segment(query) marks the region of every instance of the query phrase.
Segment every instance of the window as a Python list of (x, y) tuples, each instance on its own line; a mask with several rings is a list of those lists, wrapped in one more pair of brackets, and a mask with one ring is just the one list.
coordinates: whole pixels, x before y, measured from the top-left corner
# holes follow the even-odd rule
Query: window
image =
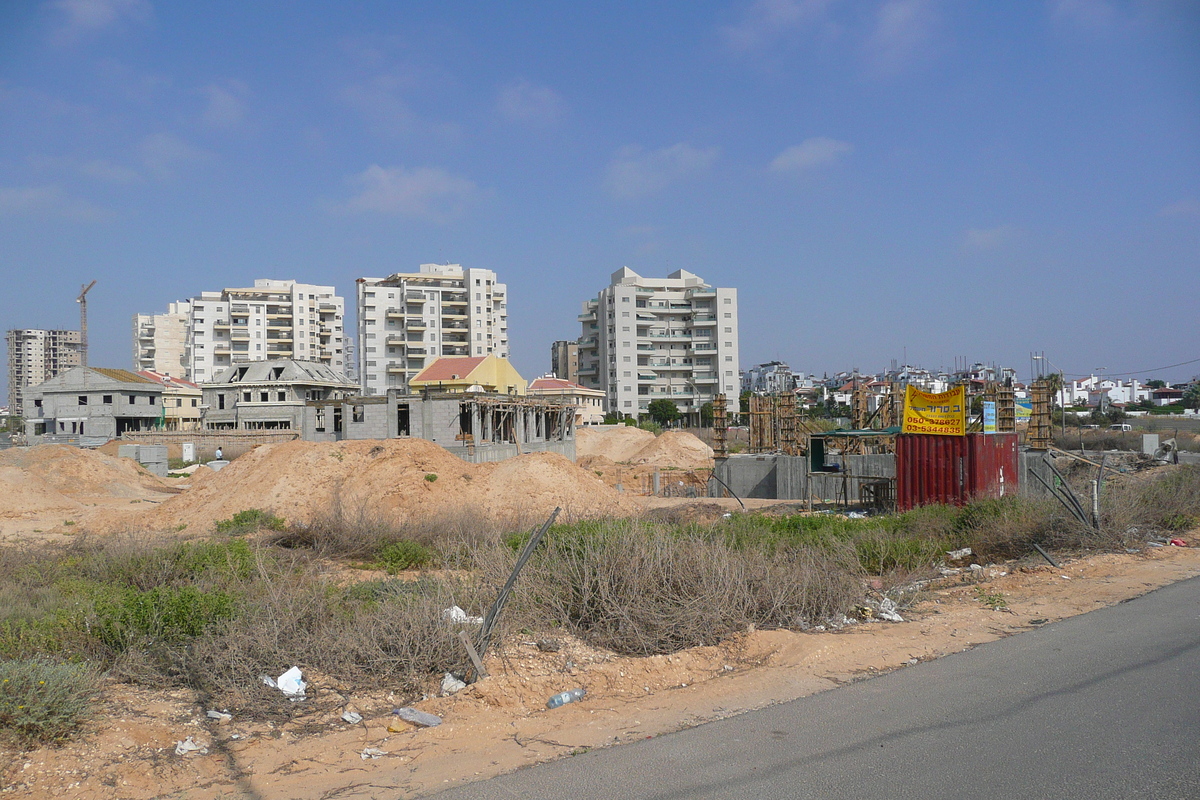
[(222, 393), (217, 395), (218, 403), (218, 410), (225, 410), (225, 395)]
[(263, 390), (260, 394), (260, 402), (264, 403), (269, 402), (269, 393)]
[(198, 407), (198, 401), (196, 398), (192, 398), (191, 401), (191, 407), (195, 408)]
[(631, 376), (631, 372), (629, 371), (624, 371), (623, 373), (623, 377), (628, 378), (632, 377)]
[(723, 299), (723, 303), (726, 304), (731, 304), (732, 302), (731, 298), (727, 297)]
[(726, 355), (725, 358), (726, 362), (731, 362), (734, 360), (733, 359), (732, 355)]
[(251, 402), (251, 392), (247, 391), (243, 393), (242, 401), (246, 403)]
[(622, 328), (622, 332), (630, 332), (630, 327), (628, 326), (623, 326)]
[(86, 395), (78, 396), (78, 406), (84, 406), (88, 405), (88, 398)]
[(352, 422), (357, 423), (363, 423), (365, 420), (364, 405), (352, 405)]
[(629, 301), (629, 297), (628, 296), (624, 296), (622, 297), (621, 298), (621, 302), (626, 303), (630, 302)]
[(113, 402), (113, 395), (104, 395), (102, 400), (103, 404), (107, 405), (111, 405)]
[(286, 391), (277, 391), (277, 402), (286, 402)]
[(40, 399), (35, 399), (34, 402), (34, 406), (37, 408), (42, 408), (42, 400)]
[(733, 375), (733, 371), (731, 370), (727, 370), (725, 374), (730, 377)]
[(627, 400), (623, 402), (623, 407), (624, 407), (628, 408), (632, 406), (632, 402), (633, 401)]
[(623, 362), (628, 363), (632, 362), (631, 361), (631, 356), (626, 355), (628, 356), (623, 356)]
[(733, 332), (731, 327), (727, 327), (723, 330), (726, 334), (730, 334)]
[(732, 316), (731, 312), (725, 312), (724, 314), (724, 318), (726, 319), (730, 319), (733, 317)]

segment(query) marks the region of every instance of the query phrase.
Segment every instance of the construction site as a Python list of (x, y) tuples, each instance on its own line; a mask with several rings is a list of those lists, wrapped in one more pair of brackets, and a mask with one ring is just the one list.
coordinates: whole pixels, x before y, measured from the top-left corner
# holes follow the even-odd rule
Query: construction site
[[(979, 502), (1032, 503), (1041, 519), (1064, 519), (1072, 498), (1089, 530), (1117, 525), (1112, 501), (1149, 480), (1193, 480), (1187, 468), (1139, 454), (1088, 456), (1057, 449), (1051, 441), (1048, 403), (1036, 402), (1029, 423), (1016, 424), (1003, 386), (994, 388), (996, 432), (971, 418), (962, 437), (905, 434), (899, 390), (880, 403), (855, 402), (852, 428), (829, 429), (798, 413), (790, 396), (753, 396), (740, 427), (717, 401), (711, 430), (655, 432), (625, 425), (575, 428), (567, 407), (540, 399), (432, 394), (306, 401), (299, 430), (133, 432), (93, 450), (52, 444), (0, 451), (0, 543), (12, 568), (0, 568), (0, 591), (49, 598), (63, 591), (83, 624), (96, 627), (109, 607), (43, 575), (135, 557), (141, 573), (160, 556), (169, 575), (204, 546), (259, 565), (198, 586), (220, 587), (258, 611), (162, 645), (207, 678), (182, 682), (159, 670), (151, 641), (131, 632), (121, 651), (97, 643), (108, 672), (80, 729), (55, 746), (0, 743), (0, 779), (13, 797), (149, 798), (181, 793), (197, 798), (370, 796), (385, 788), (417, 796), (583, 750), (632, 741), (834, 687), (844, 681), (957, 651), (965, 635), (975, 645), (1112, 602), (1200, 571), (1200, 550), (1119, 539), (1136, 552), (1010, 550), (991, 515), (967, 537), (889, 527), (904, 509), (964, 507), (962, 519), (977, 519)], [(797, 606), (790, 616), (722, 619), (761, 573), (777, 591), (815, 574), (748, 544), (763, 531), (800, 523), (872, 540), (911, 537), (917, 561), (866, 560), (851, 573), (828, 565), (819, 571), (833, 605)], [(539, 599), (587, 585), (612, 594), (602, 615), (627, 620), (610, 627), (536, 610)], [(161, 478), (137, 460), (138, 447), (168, 449), (176, 465), (184, 449), (206, 462), (219, 446), (225, 460), (177, 467)], [(10, 634), (40, 613), (22, 602), (11, 607), (0, 643), (8, 656), (26, 653), (34, 640)], [(308, 687), (296, 703), (257, 679), (299, 669)], [(1096, 468), (1108, 483), (1101, 518), (1089, 518), (1087, 492)], [(586, 688), (585, 701), (547, 712), (546, 698), (572, 687)], [(325, 624), (313, 598), (343, 595), (356, 616), (335, 610)], [(398, 705), (414, 710), (444, 724), (420, 728), (393, 715)], [(603, 547), (576, 577), (570, 565), (586, 540)], [(150, 597), (173, 588), (140, 579), (121, 596)], [(520, 558), (507, 542), (519, 531), (532, 531)], [(689, 579), (705, 597), (673, 594)], [(978, 600), (1003, 596), (1005, 615)], [(515, 592), (506, 621), (498, 618), (509, 589)], [(1179, 530), (1171, 541), (1194, 542), (1195, 531)], [(30, 572), (24, 559), (60, 566)], [(726, 535), (740, 537), (739, 550), (720, 545)], [(402, 658), (378, 653), (405, 643)], [(701, 562), (719, 570), (701, 579)], [(731, 568), (747, 577), (726, 583)]]

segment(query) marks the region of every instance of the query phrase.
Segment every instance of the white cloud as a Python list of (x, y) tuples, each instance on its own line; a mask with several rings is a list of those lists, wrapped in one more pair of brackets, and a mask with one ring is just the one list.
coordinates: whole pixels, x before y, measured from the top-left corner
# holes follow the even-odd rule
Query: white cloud
[(468, 204), (479, 196), (480, 191), (474, 182), (436, 167), (420, 167), (410, 170), (403, 167), (384, 167), (373, 165), (350, 179), (352, 185), (359, 187), (359, 193), (342, 206), (342, 210), (352, 212), (370, 212), (419, 218), (443, 223), (462, 213)]
[(1159, 214), (1165, 217), (1200, 218), (1200, 201), (1193, 198), (1188, 198), (1169, 205), (1161, 209)]
[(832, 0), (756, 0), (747, 10), (742, 20), (736, 24), (722, 28), (721, 33), (728, 47), (735, 52), (744, 53), (761, 51), (796, 30), (823, 18)]
[(993, 250), (1011, 241), (1017, 235), (1018, 231), (1013, 225), (1004, 224), (993, 228), (984, 229), (972, 228), (964, 232), (962, 245), (965, 250), (978, 251)]
[(240, 126), (245, 117), (247, 101), (250, 95), (249, 87), (243, 82), (236, 80), (230, 80), (225, 85), (211, 84), (200, 89), (201, 94), (207, 99), (207, 105), (202, 115), (203, 122), (210, 127), (221, 129), (232, 129)]
[(133, 183), (139, 181), (142, 177), (134, 170), (102, 159), (98, 159), (87, 162), (80, 166), (80, 172), (86, 176), (101, 181), (112, 183)]
[(153, 177), (163, 180), (174, 178), (179, 168), (208, 161), (213, 158), (212, 154), (196, 147), (173, 135), (164, 133), (159, 133), (146, 136), (139, 145), (139, 153), (143, 164)]
[(797, 173), (834, 163), (843, 156), (853, 151), (853, 147), (850, 143), (826, 137), (812, 137), (797, 145), (785, 149), (771, 162), (771, 170), (778, 172)]
[(501, 115), (510, 122), (543, 125), (554, 124), (563, 114), (563, 101), (559, 94), (548, 87), (537, 85), (525, 80), (520, 80), (504, 86), (499, 92), (497, 106)]
[(428, 132), (440, 135), (458, 135), (458, 127), (450, 123), (439, 123), (424, 118), (415, 113), (399, 92), (411, 83), (409, 78), (386, 75), (380, 75), (364, 83), (348, 86), (341, 91), (341, 99), (366, 120), (369, 130), (376, 135), (388, 137), (421, 132)]
[(684, 141), (658, 150), (646, 151), (640, 145), (631, 145), (620, 148), (608, 166), (605, 184), (609, 192), (616, 197), (631, 198), (652, 194), (679, 180), (707, 171), (718, 155), (718, 148), (695, 148)]
[(892, 73), (907, 65), (915, 58), (925, 54), (933, 40), (937, 17), (930, 0), (889, 0), (880, 6), (876, 16), (875, 27), (866, 44), (867, 59), (871, 68), (878, 73)]
[(53, 36), (58, 44), (70, 44), (86, 36), (100, 32), (123, 21), (128, 21), (144, 24), (150, 20), (153, 10), (148, 0), (56, 0), (51, 5), (64, 13), (65, 17), (62, 25)]
[(85, 221), (94, 221), (109, 218), (113, 215), (111, 211), (94, 205), (88, 201), (66, 195), (57, 184), (50, 184), (33, 187), (0, 187), (0, 217), (13, 216), (60, 217)]
[(1116, 19), (1117, 11), (1113, 4), (1107, 0), (1051, 0), (1051, 15), (1057, 21), (1066, 22), (1082, 28), (1093, 30), (1099, 30), (1107, 28), (1113, 24)]

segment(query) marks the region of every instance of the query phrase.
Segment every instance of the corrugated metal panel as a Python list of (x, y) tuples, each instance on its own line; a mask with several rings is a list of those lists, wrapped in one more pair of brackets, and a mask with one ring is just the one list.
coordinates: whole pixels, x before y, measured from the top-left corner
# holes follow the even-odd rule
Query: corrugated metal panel
[(970, 434), (960, 437), (906, 434), (897, 437), (896, 456), (897, 481), (896, 488), (898, 509), (902, 511), (926, 504), (948, 504), (961, 505), (975, 497), (1000, 497), (1015, 493), (1017, 489), (1017, 434)]

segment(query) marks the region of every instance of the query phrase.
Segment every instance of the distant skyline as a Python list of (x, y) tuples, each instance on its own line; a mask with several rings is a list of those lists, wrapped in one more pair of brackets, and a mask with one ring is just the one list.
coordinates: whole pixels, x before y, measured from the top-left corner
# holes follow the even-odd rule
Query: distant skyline
[(508, 285), (512, 360), (528, 379), (549, 369), (549, 343), (579, 336), (578, 311), (622, 266), (660, 278), (680, 267), (739, 292), (742, 366), (780, 359), (802, 372), (881, 371), (896, 359), (938, 370), (960, 357), (1015, 367), (1024, 380), (1034, 350), (1069, 374), (1186, 380), (1200, 371), (1200, 4), (1178, 0), (1063, 0), (963, 3), (941, 0), (758, 0), (656, 3), (316, 2), (312, 0), (182, 3), (153, 0), (18, 0), (0, 5), (0, 316), (3, 328), (78, 328), (78, 289), (89, 281), (90, 363), (130, 368), (132, 314), (164, 312), (169, 302), (267, 277), (334, 285), (352, 306), (355, 280), (445, 261), (494, 270)]

